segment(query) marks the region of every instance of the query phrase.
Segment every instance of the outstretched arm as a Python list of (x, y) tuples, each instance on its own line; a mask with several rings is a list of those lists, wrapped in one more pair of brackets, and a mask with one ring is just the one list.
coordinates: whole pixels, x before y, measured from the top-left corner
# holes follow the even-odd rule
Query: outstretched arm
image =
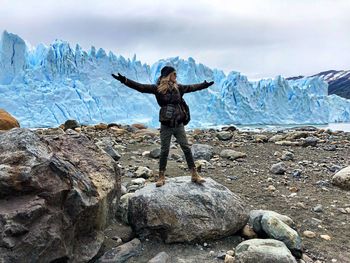
[(213, 81), (209, 82), (205, 81), (199, 84), (185, 85), (180, 84), (179, 86), (183, 91), (183, 93), (187, 93), (196, 91), (200, 90), (205, 89), (214, 84), (214, 82)]
[(148, 84), (142, 84), (127, 78), (119, 73), (116, 75), (112, 73), (112, 77), (116, 79), (125, 85), (140, 92), (145, 93), (150, 93), (154, 94), (156, 90), (156, 85)]

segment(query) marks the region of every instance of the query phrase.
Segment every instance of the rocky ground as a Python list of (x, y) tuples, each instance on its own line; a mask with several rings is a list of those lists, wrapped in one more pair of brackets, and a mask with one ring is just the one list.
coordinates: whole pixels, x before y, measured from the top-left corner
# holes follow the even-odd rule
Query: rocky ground
[[(350, 165), (350, 133), (329, 131), (308, 127), (275, 132), (247, 132), (235, 130), (232, 126), (224, 132), (217, 130), (194, 130), (187, 133), (191, 144), (204, 144), (214, 147), (207, 161), (197, 161), (202, 176), (211, 178), (224, 185), (244, 199), (250, 208), (270, 210), (289, 216), (294, 220), (298, 231), (302, 237), (304, 246), (305, 262), (350, 262), (350, 191), (341, 189), (331, 183), (331, 179), (336, 172)], [(122, 182), (124, 192), (134, 191), (138, 187), (129, 183), (138, 176), (146, 178), (146, 184), (152, 183), (157, 172), (160, 143), (158, 130), (119, 126), (109, 127), (102, 126), (92, 129), (85, 128), (76, 130), (86, 133), (95, 143), (108, 150), (121, 166), (123, 171)], [(242, 240), (238, 235), (220, 240), (191, 245), (179, 244), (168, 245), (153, 239), (141, 239), (142, 255), (132, 258), (127, 262), (146, 262), (161, 251), (165, 251), (178, 262), (224, 262), (216, 256), (225, 251), (232, 250)], [(167, 178), (189, 175), (180, 147), (173, 140), (166, 173)], [(132, 235), (129, 227), (119, 222), (117, 222), (106, 230), (105, 251), (121, 242), (118, 237), (131, 240)], [(222, 153), (226, 148), (237, 152)], [(207, 157), (203, 154), (199, 159)]]

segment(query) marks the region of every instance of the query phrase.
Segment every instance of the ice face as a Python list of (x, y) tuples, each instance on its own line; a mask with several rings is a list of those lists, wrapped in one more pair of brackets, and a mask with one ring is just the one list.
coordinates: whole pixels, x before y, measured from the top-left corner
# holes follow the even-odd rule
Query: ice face
[(243, 75), (238, 72), (231, 72), (226, 76), (222, 71), (199, 64), (192, 58), (185, 60), (178, 57), (160, 60), (150, 67), (134, 58), (130, 60), (107, 51), (93, 47), (89, 51), (85, 51), (77, 44), (73, 49), (68, 42), (57, 40), (49, 46), (39, 45), (35, 48), (31, 48), (19, 37), (4, 31), (0, 44), (0, 107), (14, 115), (20, 122), (22, 127), (51, 127), (60, 125), (68, 119), (74, 119), (83, 124), (94, 124), (99, 122), (128, 124), (139, 122), (155, 127), (159, 127), (158, 116), (159, 107), (153, 95), (142, 94), (123, 85), (111, 77), (111, 72), (119, 72), (131, 79), (144, 83), (156, 83), (163, 66), (170, 65), (176, 68), (179, 82), (185, 84), (199, 83), (205, 80), (214, 80), (215, 84), (208, 89), (184, 95), (190, 107), (192, 120), (189, 127), (205, 127), (209, 125), (243, 124), (321, 124), (335, 121), (340, 122), (350, 121), (350, 101), (334, 95), (327, 96), (328, 84), (317, 77), (287, 80), (280, 76), (275, 78), (251, 82)]

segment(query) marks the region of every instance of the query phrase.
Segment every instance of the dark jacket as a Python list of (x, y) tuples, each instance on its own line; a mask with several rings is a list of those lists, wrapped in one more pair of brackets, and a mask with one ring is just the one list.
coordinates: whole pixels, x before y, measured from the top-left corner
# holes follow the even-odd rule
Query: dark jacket
[(164, 125), (171, 127), (175, 127), (186, 121), (186, 112), (184, 112), (183, 103), (182, 105), (183, 98), (182, 98), (185, 93), (193, 92), (204, 89), (209, 87), (205, 82), (198, 84), (186, 85), (178, 84), (178, 89), (174, 88), (164, 94), (159, 93), (157, 90), (158, 85), (152, 84), (142, 84), (132, 80), (126, 79), (125, 85), (140, 92), (154, 94), (160, 107), (159, 117), (159, 121)]

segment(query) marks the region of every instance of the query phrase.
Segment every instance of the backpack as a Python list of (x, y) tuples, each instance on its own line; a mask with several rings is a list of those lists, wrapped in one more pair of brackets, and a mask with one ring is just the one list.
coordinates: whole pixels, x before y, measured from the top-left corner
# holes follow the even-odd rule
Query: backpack
[(185, 120), (184, 118), (183, 124), (186, 125), (189, 123), (191, 118), (190, 117), (190, 112), (189, 107), (183, 98), (181, 98), (181, 107), (185, 115)]

